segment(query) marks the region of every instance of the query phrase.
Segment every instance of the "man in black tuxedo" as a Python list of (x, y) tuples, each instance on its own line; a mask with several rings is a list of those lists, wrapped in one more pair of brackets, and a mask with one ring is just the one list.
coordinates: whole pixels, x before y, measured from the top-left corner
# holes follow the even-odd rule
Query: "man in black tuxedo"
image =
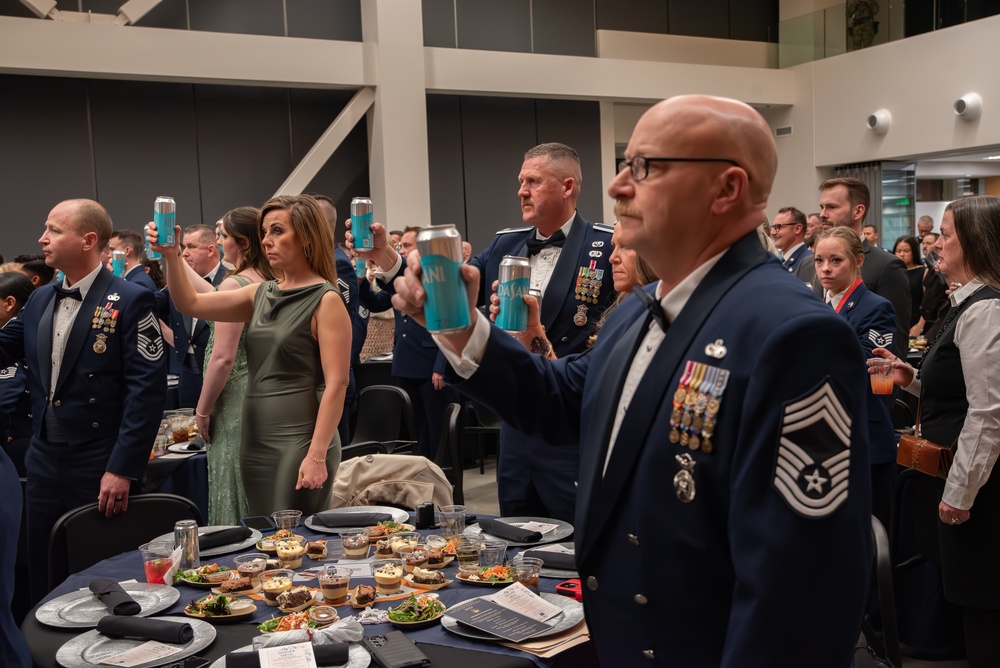
[[(180, 377), (178, 385), (178, 407), (183, 408), (195, 408), (202, 390), (204, 356), (210, 333), (206, 321), (187, 316), (176, 309), (169, 297), (169, 290), (165, 289), (158, 294), (160, 318), (169, 324), (174, 336), (173, 351), (176, 367), (180, 369)], [(185, 229), (182, 242), (183, 247), (182, 256), (189, 266), (207, 281), (217, 286), (223, 281), (227, 272), (220, 263), (216, 234), (214, 229), (206, 225), (195, 225)]]
[(908, 280), (905, 266), (901, 260), (887, 251), (873, 246), (863, 237), (862, 228), (870, 203), (870, 193), (868, 187), (861, 180), (854, 178), (833, 178), (825, 181), (819, 186), (821, 211), (820, 217), (823, 224), (852, 227), (861, 239), (864, 253), (864, 262), (861, 268), (861, 276), (867, 288), (889, 301), (894, 306), (897, 328), (892, 346), (896, 355), (905, 358), (908, 347), (909, 326), (912, 306)]
[(129, 494), (138, 490), (160, 422), (166, 391), (166, 364), (153, 293), (115, 276), (101, 264), (100, 256), (112, 233), (111, 220), (103, 206), (90, 200), (68, 200), (57, 205), (50, 213), (40, 240), (47, 265), (65, 273), (62, 283), (38, 287), (17, 317), (0, 330), (0, 365), (23, 361), (32, 398), (33, 436), (26, 456), (28, 543), (32, 600), (37, 602), (47, 591), (47, 552), (49, 535), (56, 520), (68, 510), (97, 501), (101, 511), (109, 517), (127, 510)]

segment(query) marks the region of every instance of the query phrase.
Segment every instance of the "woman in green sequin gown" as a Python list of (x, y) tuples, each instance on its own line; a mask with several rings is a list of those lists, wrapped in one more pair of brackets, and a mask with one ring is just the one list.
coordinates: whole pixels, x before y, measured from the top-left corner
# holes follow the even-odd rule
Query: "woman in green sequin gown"
[[(245, 346), (246, 326), (241, 323), (209, 323), (211, 333), (205, 355), (204, 382), (196, 410), (199, 430), (206, 439), (208, 459), (208, 525), (237, 525), (241, 519), (250, 515), (243, 483), (240, 461), (243, 404), (247, 381), (247, 356)], [(233, 290), (274, 278), (264, 254), (257, 230), (258, 208), (240, 207), (229, 212), (216, 224), (224, 260), (235, 268), (217, 289)]]
[(200, 294), (192, 283), (184, 278), (178, 246), (158, 246), (151, 226), (147, 237), (155, 251), (162, 252), (167, 261), (169, 289), (177, 309), (193, 317), (226, 322), (249, 322), (246, 341), (248, 376), (242, 428), (240, 465), (251, 516), (288, 508), (300, 509), (306, 516), (326, 507), (340, 457), (340, 444), (337, 433), (348, 381), (351, 338), (351, 324), (343, 297), (337, 288), (333, 238), (329, 223), (314, 199), (306, 196), (273, 198), (264, 204), (257, 219), (266, 256), (278, 279), (227, 291)]

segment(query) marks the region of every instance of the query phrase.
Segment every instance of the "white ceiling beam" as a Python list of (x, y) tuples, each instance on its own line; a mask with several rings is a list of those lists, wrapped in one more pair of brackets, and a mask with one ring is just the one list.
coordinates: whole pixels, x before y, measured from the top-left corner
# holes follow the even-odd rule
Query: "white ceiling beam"
[(284, 195), (299, 195), (315, 177), (358, 122), (366, 118), (366, 113), (375, 102), (375, 92), (371, 87), (365, 87), (358, 91), (291, 173), (283, 184), (275, 191), (275, 196)]
[(312, 88), (358, 88), (376, 83), (375, 57), (364, 43), (137, 27), (124, 30), (119, 26), (46, 21), (28, 18), (0, 17), (0, 72), (11, 74), (81, 77), (90, 78)]

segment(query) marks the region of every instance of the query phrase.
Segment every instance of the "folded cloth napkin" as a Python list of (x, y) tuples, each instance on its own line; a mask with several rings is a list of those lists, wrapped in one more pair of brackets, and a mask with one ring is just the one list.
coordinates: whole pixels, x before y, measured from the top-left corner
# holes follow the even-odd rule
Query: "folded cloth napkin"
[(314, 647), (338, 643), (360, 642), (364, 635), (364, 630), (357, 618), (352, 616), (342, 619), (327, 627), (321, 629), (299, 630), (258, 635), (253, 638), (253, 646), (256, 651), (262, 648), (302, 643), (311, 641)]
[(199, 435), (190, 440), (184, 449), (188, 451), (197, 452), (203, 451), (205, 448), (205, 442), (203, 438)]
[(489, 519), (480, 519), (478, 523), (482, 531), (496, 537), (519, 542), (536, 542), (542, 540), (542, 534), (537, 531), (529, 531), (497, 520)]
[(211, 549), (240, 542), (250, 537), (252, 532), (249, 528), (242, 526), (238, 526), (211, 532), (203, 535), (199, 535), (199, 550), (204, 550)]
[(327, 510), (313, 515), (314, 521), (324, 526), (334, 528), (371, 526), (383, 521), (389, 521), (393, 519), (391, 514), (374, 512), (352, 512), (345, 509), (340, 510)]
[(557, 552), (537, 549), (529, 549), (522, 554), (526, 557), (540, 558), (543, 562), (543, 565), (548, 568), (566, 570), (576, 570), (575, 555), (574, 553)]
[(90, 583), (89, 588), (113, 615), (135, 615), (141, 612), (141, 607), (121, 586), (117, 581), (107, 578), (97, 578)]
[[(347, 643), (336, 643), (324, 645), (313, 645), (313, 649), (316, 660), (318, 666), (337, 666), (347, 664), (349, 659), (349, 647)], [(230, 652), (225, 656), (227, 668), (260, 668), (260, 662), (257, 650), (246, 652)]]
[(190, 623), (150, 618), (128, 617), (109, 615), (98, 621), (97, 631), (106, 636), (113, 638), (129, 637), (175, 644), (182, 644), (190, 642), (195, 637)]

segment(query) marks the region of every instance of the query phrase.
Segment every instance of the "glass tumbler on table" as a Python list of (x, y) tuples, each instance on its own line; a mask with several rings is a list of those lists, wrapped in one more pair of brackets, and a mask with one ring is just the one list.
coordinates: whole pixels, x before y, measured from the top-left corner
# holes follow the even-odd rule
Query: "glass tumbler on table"
[(147, 583), (154, 584), (165, 584), (164, 576), (173, 564), (172, 554), (173, 550), (173, 542), (163, 541), (155, 541), (139, 546)]

